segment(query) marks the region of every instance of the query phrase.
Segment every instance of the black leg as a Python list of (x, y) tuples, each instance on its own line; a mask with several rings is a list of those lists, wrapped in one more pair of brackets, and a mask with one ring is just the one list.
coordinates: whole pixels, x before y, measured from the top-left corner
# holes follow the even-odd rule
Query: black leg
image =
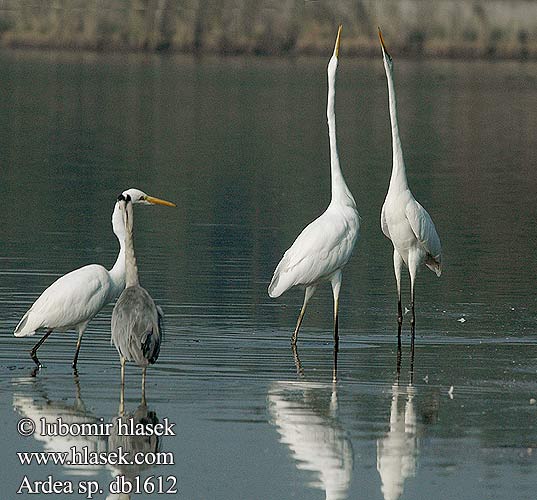
[(413, 324), (411, 331), (411, 350), (410, 371), (410, 381), (411, 385), (413, 383), (414, 375), (414, 368), (415, 346), (415, 328)]
[(334, 321), (334, 349), (336, 353), (338, 352), (339, 348), (339, 342), (338, 323), (338, 311), (336, 310)]
[(79, 355), (81, 344), (82, 337), (84, 332), (84, 330), (83, 330), (79, 332), (79, 337), (78, 337), (76, 349), (74, 357), (72, 364), (72, 369), (73, 367), (74, 372), (76, 372), (77, 362)]
[(402, 327), (401, 329), (401, 324), (399, 324), (398, 329), (398, 338), (397, 353), (396, 364), (397, 382), (399, 382), (402, 357), (402, 348), (401, 333)]
[(337, 366), (338, 350), (335, 346), (334, 348), (333, 357), (333, 365), (332, 380), (334, 383), (337, 382)]
[(32, 359), (36, 365), (38, 369), (42, 367), (41, 363), (37, 357), (37, 351), (39, 348), (45, 341), (52, 332), (54, 330), (50, 329), (43, 335), (43, 336), (35, 345), (32, 350), (31, 349), (30, 355)]

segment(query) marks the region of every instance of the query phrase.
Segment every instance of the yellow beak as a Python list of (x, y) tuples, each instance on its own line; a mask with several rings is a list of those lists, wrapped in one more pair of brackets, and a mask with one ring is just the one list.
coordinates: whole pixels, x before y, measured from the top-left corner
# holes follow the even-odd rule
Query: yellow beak
[(380, 27), (378, 27), (378, 33), (381, 45), (384, 52), (389, 56), (389, 54), (386, 48), (382, 34)]
[(339, 55), (340, 40), (340, 38), (342, 27), (342, 25), (339, 25), (336, 41), (335, 45), (334, 54), (336, 57), (337, 59)]
[(164, 200), (154, 197), (150, 196), (146, 196), (145, 199), (148, 203), (161, 205), (171, 207), (176, 207), (175, 203)]

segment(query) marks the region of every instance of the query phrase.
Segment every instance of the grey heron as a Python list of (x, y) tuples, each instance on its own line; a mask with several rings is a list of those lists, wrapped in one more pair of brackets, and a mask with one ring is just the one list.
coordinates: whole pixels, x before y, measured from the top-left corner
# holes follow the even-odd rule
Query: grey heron
[(119, 353), (121, 365), (121, 385), (120, 412), (124, 407), (124, 393), (125, 365), (126, 361), (132, 361), (142, 368), (142, 403), (145, 403), (145, 382), (147, 365), (155, 363), (159, 355), (162, 337), (162, 314), (150, 295), (139, 283), (138, 273), (133, 240), (133, 203), (129, 194), (123, 194), (118, 197), (119, 208), (123, 216), (125, 231), (125, 249), (126, 287), (121, 294), (113, 309), (111, 324), (111, 340)]

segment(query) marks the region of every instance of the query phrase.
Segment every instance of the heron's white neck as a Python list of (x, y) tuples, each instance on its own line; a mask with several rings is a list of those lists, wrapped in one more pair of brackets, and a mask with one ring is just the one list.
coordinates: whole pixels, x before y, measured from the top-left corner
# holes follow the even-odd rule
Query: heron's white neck
[(135, 254), (134, 252), (133, 235), (133, 210), (132, 203), (126, 203), (124, 214), (125, 228), (125, 255), (126, 277), (126, 287), (129, 287), (139, 285), (138, 272)]
[(354, 207), (356, 206), (355, 201), (345, 182), (341, 169), (338, 156), (336, 132), (335, 109), (335, 81), (337, 66), (337, 59), (335, 55), (331, 59), (328, 66), (328, 88), (327, 111), (327, 118), (329, 131), (330, 151), (331, 175), (331, 203), (337, 203)]
[(119, 205), (116, 201), (112, 217), (112, 224), (114, 232), (120, 244), (120, 249), (115, 264), (109, 272), (111, 278), (114, 286), (114, 296), (110, 299), (117, 297), (125, 287), (125, 229), (122, 214), (119, 208)]
[(385, 69), (388, 83), (389, 103), (389, 108), (392, 132), (392, 149), (393, 153), (392, 166), (392, 172), (390, 181), (389, 190), (404, 190), (408, 189), (404, 160), (398, 126), (396, 100), (393, 76), (393, 70), (385, 64)]

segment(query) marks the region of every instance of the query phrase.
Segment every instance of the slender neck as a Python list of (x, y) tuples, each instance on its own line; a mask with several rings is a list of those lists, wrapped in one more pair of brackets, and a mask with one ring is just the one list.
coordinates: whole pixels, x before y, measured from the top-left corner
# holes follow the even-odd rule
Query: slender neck
[(328, 88), (327, 111), (327, 117), (329, 133), (331, 173), (331, 192), (332, 202), (340, 203), (355, 206), (355, 201), (346, 184), (341, 170), (337, 147), (335, 112), (335, 80), (337, 65), (337, 59), (333, 55), (328, 67)]
[(115, 263), (109, 273), (113, 283), (113, 297), (109, 298), (111, 300), (119, 295), (125, 286), (125, 235), (123, 218), (118, 203), (116, 203), (112, 217), (112, 222), (114, 233), (115, 233), (120, 245), (120, 249)]
[(390, 182), (390, 189), (407, 189), (408, 187), (401, 143), (398, 126), (396, 100), (392, 69), (387, 67), (385, 62), (385, 67), (388, 85), (389, 101), (389, 108), (392, 133), (392, 148), (393, 152), (392, 165), (392, 172)]
[(133, 238), (133, 214), (132, 203), (129, 202), (125, 204), (124, 216), (125, 226), (125, 255), (126, 277), (126, 287), (139, 285), (137, 264), (134, 251)]

